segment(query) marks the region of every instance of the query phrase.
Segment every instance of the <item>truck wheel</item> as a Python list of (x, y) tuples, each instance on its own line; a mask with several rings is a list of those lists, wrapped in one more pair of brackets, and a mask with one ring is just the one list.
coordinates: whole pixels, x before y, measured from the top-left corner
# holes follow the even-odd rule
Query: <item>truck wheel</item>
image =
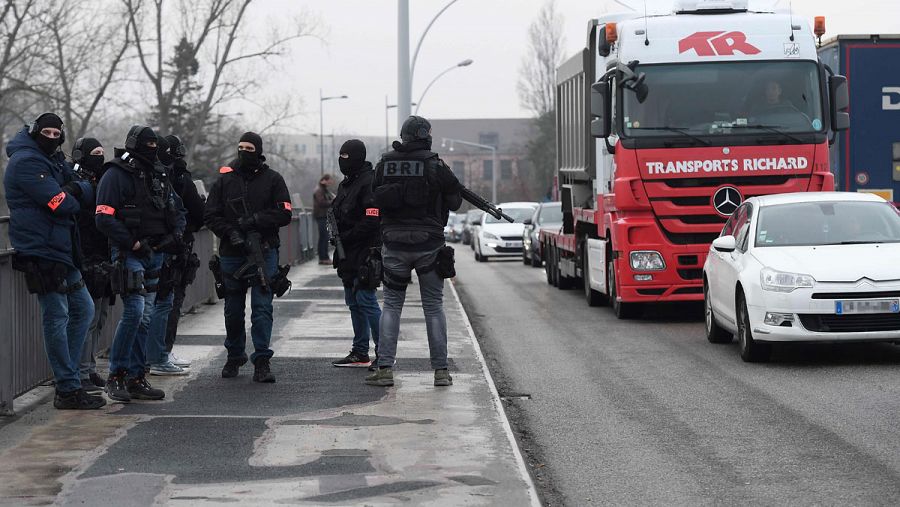
[(587, 304), (592, 307), (601, 306), (606, 304), (606, 297), (598, 291), (591, 288), (590, 283), (590, 264), (587, 246), (585, 245), (582, 256), (582, 274), (585, 297)]
[(771, 352), (771, 344), (757, 342), (753, 339), (748, 309), (744, 294), (739, 292), (736, 303), (738, 340), (740, 347), (740, 351), (741, 359), (746, 362), (765, 362), (769, 359)]
[(717, 324), (711, 305), (711, 300), (708, 285), (704, 280), (704, 303), (705, 325), (706, 337), (710, 343), (720, 344), (731, 343), (733, 339), (733, 336)]
[(610, 304), (616, 317), (621, 320), (636, 318), (641, 312), (641, 308), (639, 304), (633, 303), (625, 303), (617, 300), (617, 278), (615, 272), (614, 263), (611, 257), (607, 265), (607, 280)]

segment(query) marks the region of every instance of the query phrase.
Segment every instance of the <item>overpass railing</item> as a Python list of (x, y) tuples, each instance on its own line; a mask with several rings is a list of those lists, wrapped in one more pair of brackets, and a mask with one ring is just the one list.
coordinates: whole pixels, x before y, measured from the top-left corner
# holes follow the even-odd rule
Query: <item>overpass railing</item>
[[(23, 273), (11, 269), (11, 262), (14, 251), (10, 248), (8, 238), (9, 217), (0, 217), (0, 415), (14, 415), (13, 399), (50, 379), (53, 375), (45, 354), (42, 332), (40, 308), (36, 297), (27, 292)], [(279, 263), (296, 264), (313, 258), (317, 235), (317, 229), (310, 213), (304, 211), (295, 213), (291, 223), (280, 230), (280, 240)], [(199, 256), (201, 263), (194, 283), (187, 288), (183, 311), (187, 311), (200, 304), (214, 304), (217, 300), (214, 288), (214, 278), (208, 268), (208, 262), (217, 249), (217, 238), (205, 228), (195, 234), (194, 250)], [(100, 340), (99, 350), (109, 347), (122, 311), (122, 305), (119, 301), (112, 307)]]

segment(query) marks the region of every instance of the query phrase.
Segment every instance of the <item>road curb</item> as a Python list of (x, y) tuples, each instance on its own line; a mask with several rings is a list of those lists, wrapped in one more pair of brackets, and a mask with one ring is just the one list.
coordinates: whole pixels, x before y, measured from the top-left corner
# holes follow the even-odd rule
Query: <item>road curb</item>
[(531, 498), (531, 505), (537, 507), (541, 506), (537, 491), (526, 464), (519, 448), (495, 384), (469, 318), (452, 280), (449, 285), (461, 313), (462, 318), (473, 344), (475, 355), (480, 364), (490, 390), (494, 408), (500, 415), (504, 432), (506, 434), (523, 480), (528, 486), (528, 493)]

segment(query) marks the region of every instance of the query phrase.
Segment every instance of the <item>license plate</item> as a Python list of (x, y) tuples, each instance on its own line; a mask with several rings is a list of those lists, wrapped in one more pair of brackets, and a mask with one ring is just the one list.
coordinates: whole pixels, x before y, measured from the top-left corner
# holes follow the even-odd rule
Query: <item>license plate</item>
[(883, 299), (881, 300), (861, 300), (839, 301), (835, 301), (835, 311), (836, 315), (856, 314), (897, 313), (900, 313), (900, 300), (896, 299)]
[(505, 245), (505, 247), (510, 248), (517, 247), (521, 247), (521, 242), (507, 242)]

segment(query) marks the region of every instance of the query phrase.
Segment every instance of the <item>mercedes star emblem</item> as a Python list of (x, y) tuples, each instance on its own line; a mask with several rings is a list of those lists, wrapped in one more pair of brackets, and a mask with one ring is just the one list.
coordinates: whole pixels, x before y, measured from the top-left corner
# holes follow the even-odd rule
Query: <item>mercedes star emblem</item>
[(728, 216), (732, 215), (742, 202), (742, 197), (738, 189), (731, 187), (722, 187), (715, 192), (712, 201), (713, 206), (718, 213), (723, 216)]

